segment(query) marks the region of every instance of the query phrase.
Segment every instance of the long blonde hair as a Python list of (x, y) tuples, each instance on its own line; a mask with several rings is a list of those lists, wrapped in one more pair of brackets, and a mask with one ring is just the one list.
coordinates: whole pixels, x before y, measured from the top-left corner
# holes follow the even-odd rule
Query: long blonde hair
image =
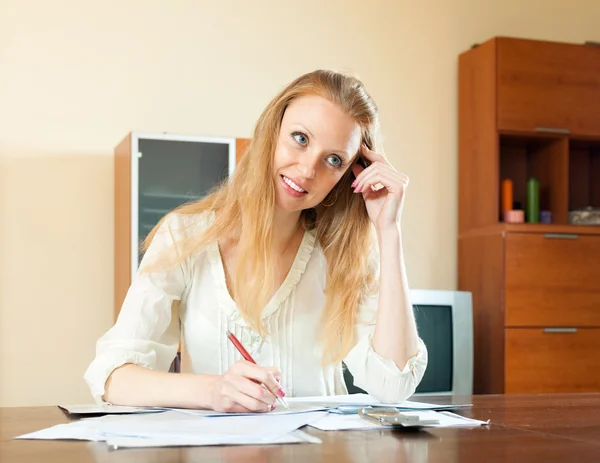
[[(378, 112), (375, 103), (358, 79), (331, 70), (318, 70), (298, 77), (273, 98), (257, 121), (251, 142), (231, 177), (203, 199), (179, 207), (171, 213), (190, 214), (214, 211), (214, 222), (204, 233), (178, 244), (176, 256), (158, 261), (163, 268), (171, 268), (208, 245), (224, 237), (231, 237), (237, 241), (237, 263), (232, 283), (232, 295), (242, 316), (250, 326), (262, 335), (267, 334), (261, 322), (261, 312), (274, 290), (273, 221), (275, 202), (275, 186), (273, 174), (273, 158), (284, 112), (293, 100), (304, 95), (318, 95), (336, 104), (359, 124), (364, 142), (368, 147), (381, 153)], [(301, 211), (301, 222), (305, 229), (314, 230), (327, 262), (325, 293), (326, 297), (321, 334), (324, 365), (341, 361), (355, 343), (355, 326), (357, 322), (357, 309), (362, 299), (372, 288), (374, 270), (369, 264), (369, 255), (373, 241), (371, 224), (361, 195), (354, 194), (350, 185), (355, 177), (349, 168), (323, 202), (313, 209)], [(165, 220), (165, 215), (144, 240), (143, 248), (147, 250), (156, 232)]]

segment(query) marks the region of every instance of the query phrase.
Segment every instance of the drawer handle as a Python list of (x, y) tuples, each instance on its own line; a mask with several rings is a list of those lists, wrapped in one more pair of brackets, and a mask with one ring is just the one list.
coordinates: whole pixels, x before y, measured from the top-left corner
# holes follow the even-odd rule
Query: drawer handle
[(565, 134), (569, 134), (570, 130), (569, 129), (561, 128), (541, 127), (537, 127), (536, 126), (535, 131), (540, 132), (550, 133)]
[(564, 233), (546, 233), (545, 232), (544, 237), (550, 239), (576, 239), (578, 238), (578, 234)]
[(577, 328), (562, 328), (559, 327), (555, 328), (545, 328), (542, 330), (546, 333), (575, 333), (578, 331)]

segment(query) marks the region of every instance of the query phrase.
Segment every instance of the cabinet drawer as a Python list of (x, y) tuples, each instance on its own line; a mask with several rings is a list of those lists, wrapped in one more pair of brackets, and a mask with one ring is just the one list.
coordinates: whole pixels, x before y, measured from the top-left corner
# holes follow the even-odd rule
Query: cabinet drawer
[(600, 370), (598, 366), (598, 352), (600, 352), (600, 328), (582, 328), (569, 332), (547, 332), (540, 328), (533, 329), (525, 328), (505, 329), (505, 393), (508, 393), (579, 392), (600, 392)]
[(566, 129), (575, 134), (600, 134), (600, 47), (507, 38), (500, 38), (498, 42), (497, 60), (498, 66), (498, 130), (524, 130), (529, 131), (541, 128), (552, 129)]
[(600, 236), (594, 235), (543, 234), (525, 233), (508, 233), (505, 239), (505, 320), (506, 326), (559, 326), (600, 327)]

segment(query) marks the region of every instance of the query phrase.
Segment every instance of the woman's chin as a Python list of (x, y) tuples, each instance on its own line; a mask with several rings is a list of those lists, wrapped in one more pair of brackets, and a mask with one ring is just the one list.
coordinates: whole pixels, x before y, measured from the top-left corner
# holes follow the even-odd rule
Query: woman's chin
[(281, 198), (277, 198), (275, 202), (275, 207), (282, 212), (289, 213), (297, 213), (310, 208), (314, 206), (309, 205), (303, 201), (287, 201)]

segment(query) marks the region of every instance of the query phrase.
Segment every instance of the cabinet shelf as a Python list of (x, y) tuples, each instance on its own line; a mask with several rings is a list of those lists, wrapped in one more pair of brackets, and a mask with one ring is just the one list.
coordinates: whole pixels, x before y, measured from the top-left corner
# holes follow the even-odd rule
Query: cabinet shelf
[(464, 238), (478, 236), (500, 234), (504, 232), (521, 233), (552, 234), (573, 235), (600, 235), (600, 226), (592, 225), (554, 224), (534, 223), (522, 223), (518, 224), (506, 223), (500, 223), (486, 227), (483, 227), (463, 232), (459, 234), (459, 238)]
[[(569, 211), (584, 209), (589, 207), (600, 208), (600, 139), (584, 139), (563, 135), (536, 133), (499, 133), (499, 175), (498, 184), (500, 190), (503, 179), (511, 179), (513, 186), (513, 209), (525, 209), (526, 199), (526, 184), (528, 179), (532, 177), (539, 179), (539, 209), (551, 211), (553, 224), (569, 224), (568, 215)], [(501, 200), (501, 191), (498, 192), (497, 217), (499, 222), (503, 222)]]
[(600, 140), (594, 139), (582, 139), (572, 138), (569, 144), (569, 210), (583, 209), (589, 207), (600, 208)]
[[(552, 137), (544, 135), (531, 135), (500, 135), (499, 155), (500, 159), (499, 174), (500, 172), (499, 186), (504, 179), (511, 179), (513, 186), (513, 209), (525, 209), (526, 199), (526, 187), (528, 178), (536, 178), (539, 182), (539, 210), (550, 210), (553, 223), (567, 224), (567, 209), (566, 200), (568, 178), (567, 173), (568, 168), (567, 151), (568, 143), (564, 137)], [(498, 206), (498, 220), (502, 222), (501, 206), (499, 201)], [(498, 196), (500, 201), (502, 196), (499, 191)]]

